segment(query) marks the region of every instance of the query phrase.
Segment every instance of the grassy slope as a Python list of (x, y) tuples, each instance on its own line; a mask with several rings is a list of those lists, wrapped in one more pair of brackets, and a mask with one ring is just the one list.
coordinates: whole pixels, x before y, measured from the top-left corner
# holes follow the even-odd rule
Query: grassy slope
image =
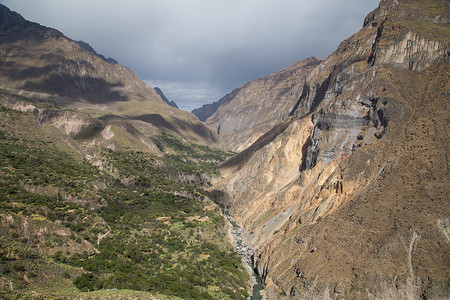
[(214, 165), (230, 155), (221, 151), (179, 140), (173, 136), (162, 133), (155, 143), (167, 154), (160, 158), (148, 152), (125, 149), (114, 152), (107, 149), (96, 149), (103, 166), (103, 172), (92, 166), (67, 144), (67, 137), (52, 126), (39, 126), (32, 114), (5, 109), (0, 110), (0, 232), (1, 287), (23, 293), (34, 291), (39, 295), (71, 297), (78, 295), (96, 298), (98, 294), (81, 293), (97, 289), (137, 290), (186, 298), (239, 298), (247, 296), (248, 275), (226, 237), (225, 222), (218, 207), (206, 197), (207, 179), (215, 175)]

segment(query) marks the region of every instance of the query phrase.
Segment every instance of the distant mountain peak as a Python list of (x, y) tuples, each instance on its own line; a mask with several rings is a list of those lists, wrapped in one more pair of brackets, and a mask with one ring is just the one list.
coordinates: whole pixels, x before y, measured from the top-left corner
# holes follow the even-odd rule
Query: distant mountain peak
[(21, 15), (11, 10), (5, 6), (1, 4), (0, 5), (0, 17), (1, 15), (0, 22), (0, 27), (5, 27), (3, 28), (11, 27), (27, 22)]
[(223, 97), (217, 101), (212, 103), (206, 104), (199, 108), (192, 110), (192, 113), (197, 116), (200, 120), (204, 122), (216, 112), (219, 107), (226, 104), (230, 102), (236, 94), (238, 92), (239, 88), (237, 88)]
[(171, 101), (167, 98), (159, 87), (154, 87), (154, 89), (156, 92), (161, 98), (164, 102), (173, 107), (178, 108), (179, 108), (175, 102), (173, 101)]
[(43, 26), (37, 23), (29, 21), (24, 18), (16, 12), (12, 11), (7, 7), (1, 4), (0, 5), (0, 36), (5, 42), (5, 38), (10, 41), (19, 39), (23, 37), (32, 37), (37, 38), (54, 37), (56, 38), (64, 36), (61, 32), (55, 29)]
[(278, 123), (288, 117), (291, 110), (300, 97), (303, 90), (303, 85), (306, 77), (322, 60), (315, 57), (311, 57), (296, 62), (284, 69), (247, 83), (228, 94), (218, 101), (211, 104), (207, 104), (197, 109), (192, 111), (199, 119), (203, 121), (209, 126), (221, 137), (220, 141), (223, 147), (236, 151), (240, 151), (246, 148), (261, 137)]

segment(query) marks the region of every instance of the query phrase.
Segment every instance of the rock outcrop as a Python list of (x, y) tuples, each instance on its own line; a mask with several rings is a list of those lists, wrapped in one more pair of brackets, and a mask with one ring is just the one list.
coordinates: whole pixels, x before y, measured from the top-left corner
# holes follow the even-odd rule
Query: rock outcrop
[(214, 187), (226, 193), (224, 201), (230, 208), (230, 216), (250, 233), (249, 240), (254, 247), (257, 269), (265, 279), (269, 299), (420, 299), (442, 299), (448, 297), (449, 255), (450, 246), (446, 233), (450, 213), (448, 202), (450, 191), (447, 157), (449, 152), (448, 145), (449, 38), (448, 27), (449, 6), (443, 1), (383, 0), (378, 8), (368, 15), (361, 30), (341, 44), (336, 51), (305, 75), (299, 99), (292, 109), (291, 117), (237, 156), (222, 164), (223, 180)]

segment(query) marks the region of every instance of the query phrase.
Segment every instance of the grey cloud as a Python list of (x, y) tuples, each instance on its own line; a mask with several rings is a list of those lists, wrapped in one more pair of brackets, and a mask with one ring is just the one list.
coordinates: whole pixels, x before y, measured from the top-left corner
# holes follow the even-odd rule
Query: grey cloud
[[(58, 29), (71, 38), (88, 42), (101, 54), (112, 57), (133, 70), (143, 79), (160, 80), (193, 86), (191, 82), (201, 85), (203, 90), (208, 89), (211, 97), (219, 93), (219, 98), (208, 99), (204, 96), (202, 101), (213, 102), (239, 85), (283, 68), (298, 60), (311, 56), (326, 57), (346, 38), (359, 29), (366, 14), (377, 6), (379, 0), (188, 0), (135, 0), (121, 1), (99, 0), (42, 0), (38, 1), (20, 0), (2, 0), (1, 2), (30, 20)], [(172, 98), (182, 107), (202, 104), (191, 97)], [(192, 88), (191, 92), (198, 92), (199, 88)], [(170, 94), (169, 90), (163, 89), (165, 94)], [(192, 101), (185, 104), (179, 102)]]
[(204, 104), (205, 103), (209, 103), (210, 99), (218, 99), (222, 96), (221, 91), (210, 86), (202, 83), (188, 82), (182, 82), (163, 80), (143, 80), (152, 87), (159, 87), (163, 92), (168, 99), (172, 101), (173, 100), (176, 102), (180, 109), (190, 111)]

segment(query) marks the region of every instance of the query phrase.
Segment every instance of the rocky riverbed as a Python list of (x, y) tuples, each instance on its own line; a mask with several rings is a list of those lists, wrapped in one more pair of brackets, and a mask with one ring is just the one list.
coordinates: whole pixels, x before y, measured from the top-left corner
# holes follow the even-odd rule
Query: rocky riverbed
[(245, 242), (245, 236), (249, 234), (231, 219), (229, 215), (227, 210), (225, 210), (225, 215), (227, 219), (231, 225), (231, 233), (234, 239), (234, 243), (237, 253), (241, 256), (243, 260), (246, 264), (248, 270), (252, 277), (253, 285), (253, 290), (251, 300), (263, 300), (268, 299), (265, 294), (262, 278), (255, 272), (254, 259), (254, 250), (251, 244)]

